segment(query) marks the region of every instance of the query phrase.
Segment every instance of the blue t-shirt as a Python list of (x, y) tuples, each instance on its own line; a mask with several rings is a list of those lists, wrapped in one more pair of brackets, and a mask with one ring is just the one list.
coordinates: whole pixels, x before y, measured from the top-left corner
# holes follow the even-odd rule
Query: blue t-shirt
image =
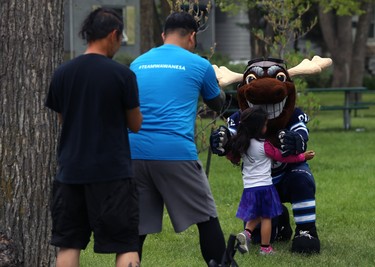
[(52, 79), (46, 101), (46, 106), (55, 111), (62, 114), (63, 121), (58, 150), (58, 162), (59, 168), (55, 179), (63, 183), (78, 184), (100, 182), (127, 178), (133, 176), (126, 119), (126, 110), (132, 109), (139, 106), (138, 91), (135, 74), (126, 67), (102, 55), (94, 54), (86, 54), (78, 57), (62, 65), (56, 70)]
[(143, 117), (142, 129), (137, 133), (129, 133), (132, 159), (159, 160), (198, 160), (194, 137), (194, 130), (199, 94), (205, 100), (209, 100), (218, 96), (220, 92), (216, 79), (215, 73), (209, 61), (176, 45), (167, 44), (157, 48), (154, 48), (137, 58), (131, 65), (131, 69), (136, 74), (139, 90), (140, 106)]

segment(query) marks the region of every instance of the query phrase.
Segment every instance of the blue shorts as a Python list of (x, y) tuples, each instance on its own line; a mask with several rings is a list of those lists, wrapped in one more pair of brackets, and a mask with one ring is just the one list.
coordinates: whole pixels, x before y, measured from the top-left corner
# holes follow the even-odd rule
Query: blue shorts
[(139, 214), (138, 209), (138, 195), (134, 181), (131, 179), (124, 179), (104, 183), (82, 184), (64, 184), (54, 180), (53, 189), (53, 198), (51, 207), (52, 221), (52, 235), (51, 244), (58, 247), (81, 249), (85, 249), (90, 240), (91, 234), (94, 233), (94, 251), (98, 253), (122, 253), (138, 251), (139, 244), (138, 231)]

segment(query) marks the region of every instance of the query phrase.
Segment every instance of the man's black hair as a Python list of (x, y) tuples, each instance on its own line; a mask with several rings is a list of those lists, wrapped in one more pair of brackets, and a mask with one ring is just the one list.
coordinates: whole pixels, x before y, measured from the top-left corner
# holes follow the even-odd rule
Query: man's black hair
[(174, 12), (169, 15), (166, 20), (164, 27), (164, 33), (168, 33), (168, 31), (173, 31), (177, 29), (183, 29), (188, 33), (193, 31), (196, 32), (198, 31), (198, 24), (193, 16), (186, 12), (183, 11), (179, 12)]
[(82, 25), (81, 30), (79, 33), (80, 36), (89, 43), (93, 41), (101, 39), (106, 37), (110, 33), (114, 30), (119, 31), (117, 32), (119, 38), (122, 34), (124, 26), (121, 16), (112, 9), (106, 8), (98, 8), (90, 13), (84, 21)]

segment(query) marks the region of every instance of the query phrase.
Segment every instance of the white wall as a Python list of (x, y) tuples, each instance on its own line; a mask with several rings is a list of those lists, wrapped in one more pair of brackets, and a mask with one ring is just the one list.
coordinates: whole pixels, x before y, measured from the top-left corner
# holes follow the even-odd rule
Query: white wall
[(250, 39), (250, 35), (249, 31), (245, 28), (238, 25), (239, 24), (247, 24), (249, 23), (247, 15), (245, 12), (241, 12), (237, 15), (234, 16), (220, 11), (219, 8), (216, 8), (215, 16), (216, 18), (215, 33), (216, 41), (216, 52), (227, 55), (232, 60), (236, 61), (247, 60), (251, 59)]

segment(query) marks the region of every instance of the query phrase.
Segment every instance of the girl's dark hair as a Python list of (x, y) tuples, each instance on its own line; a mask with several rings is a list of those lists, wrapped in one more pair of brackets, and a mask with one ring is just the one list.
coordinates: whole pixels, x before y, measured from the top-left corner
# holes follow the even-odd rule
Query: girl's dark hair
[(237, 134), (232, 138), (231, 152), (234, 157), (235, 158), (239, 159), (242, 154), (246, 154), (248, 149), (250, 146), (250, 139), (254, 138), (257, 139), (261, 139), (263, 136), (262, 130), (267, 120), (268, 116), (266, 111), (260, 107), (255, 107), (251, 108), (248, 108), (241, 113), (240, 121), (239, 125), (237, 129)]
[(121, 16), (112, 9), (106, 8), (98, 8), (90, 13), (84, 21), (80, 30), (79, 35), (85, 40), (89, 43), (93, 41), (101, 39), (106, 37), (110, 33), (114, 30), (118, 30), (116, 31), (119, 38), (122, 34), (124, 26)]

